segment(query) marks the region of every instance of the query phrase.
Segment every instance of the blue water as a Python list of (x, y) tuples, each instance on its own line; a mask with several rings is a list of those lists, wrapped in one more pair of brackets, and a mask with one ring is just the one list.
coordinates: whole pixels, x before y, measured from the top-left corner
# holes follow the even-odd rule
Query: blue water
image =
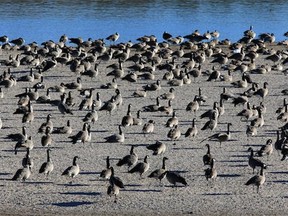
[(57, 41), (64, 32), (68, 37), (82, 37), (85, 41), (89, 38), (95, 39), (104, 38), (113, 33), (117, 32), (121, 35), (118, 42), (134, 41), (141, 36), (154, 34), (161, 42), (162, 34), (165, 30), (175, 36), (179, 35), (183, 36), (191, 33), (197, 29), (202, 33), (217, 30), (220, 32), (220, 39), (227, 38), (235, 42), (242, 37), (244, 31), (252, 24), (255, 32), (259, 34), (264, 32), (275, 33), (277, 42), (286, 38), (282, 35), (288, 30), (288, 1), (284, 0), (264, 1), (266, 0), (234, 0), (173, 0), (147, 0), (143, 1), (139, 0), (98, 0), (94, 1), (90, 0), (73, 0), (67, 1), (61, 0), (39, 1), (9, 1), (5, 0), (0, 2), (0, 17), (1, 21), (0, 30), (0, 36), (6, 35), (11, 39), (23, 37), (27, 43), (35, 41), (38, 43), (51, 39)]

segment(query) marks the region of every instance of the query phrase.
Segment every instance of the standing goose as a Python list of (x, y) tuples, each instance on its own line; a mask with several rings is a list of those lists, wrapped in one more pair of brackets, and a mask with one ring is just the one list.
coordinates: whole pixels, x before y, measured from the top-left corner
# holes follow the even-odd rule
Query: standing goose
[(102, 106), (102, 102), (100, 98), (100, 94), (98, 91), (96, 94), (95, 108), (98, 109)]
[(259, 127), (259, 128), (263, 126), (265, 122), (264, 119), (263, 114), (262, 116), (262, 112), (260, 108), (257, 108), (258, 112), (258, 118), (256, 118), (251, 121), (251, 125), (254, 125), (255, 127)]
[(34, 119), (34, 114), (32, 105), (30, 100), (29, 99), (28, 106), (28, 111), (25, 113), (24, 114), (22, 118), (22, 123), (31, 123)]
[(31, 169), (27, 164), (26, 166), (17, 170), (15, 174), (12, 178), (13, 181), (18, 181), (16, 180), (25, 181), (31, 176)]
[(131, 106), (133, 105), (129, 104), (128, 107), (127, 113), (126, 116), (123, 117), (121, 123), (122, 126), (124, 127), (133, 125), (133, 118), (131, 114)]
[(254, 152), (252, 148), (250, 146), (248, 150), (249, 151), (250, 151), (249, 161), (248, 162), (249, 166), (253, 169), (253, 173), (254, 175), (254, 171), (256, 167), (262, 167), (266, 168), (266, 164), (263, 163), (263, 162), (256, 158), (254, 158)]
[(64, 173), (63, 171), (62, 176), (64, 176), (71, 177), (72, 179), (77, 176), (80, 172), (80, 170), (79, 166), (77, 162), (77, 159), (79, 159), (78, 155), (77, 157), (76, 155), (73, 159), (73, 165), (68, 167), (68, 168), (64, 170)]
[(143, 120), (142, 119), (140, 116), (141, 110), (138, 110), (137, 113), (137, 117), (135, 118), (133, 118), (133, 125), (142, 125)]
[(230, 126), (232, 125), (231, 123), (227, 123), (227, 132), (225, 133), (217, 133), (212, 135), (207, 138), (203, 139), (200, 143), (201, 143), (206, 140), (215, 140), (219, 141), (220, 145), (221, 148), (221, 143), (226, 141), (230, 140), (231, 136), (230, 130)]
[(98, 115), (96, 110), (95, 109), (96, 105), (96, 101), (94, 99), (92, 105), (92, 110), (86, 114), (84, 118), (83, 119), (82, 118), (83, 122), (88, 122), (86, 123), (92, 122), (94, 124), (98, 119)]
[(149, 166), (148, 159), (148, 155), (146, 155), (143, 162), (140, 162), (136, 164), (133, 168), (128, 171), (128, 173), (134, 173), (138, 172), (140, 174), (140, 178), (142, 178), (142, 175), (146, 172), (148, 171), (150, 164)]
[(46, 132), (47, 128), (48, 127), (49, 127), (49, 131), (47, 132), (51, 133), (53, 130), (53, 122), (51, 120), (52, 115), (50, 114), (48, 114), (46, 120), (46, 122), (41, 124), (40, 128), (38, 129), (38, 133), (41, 133)]
[(52, 143), (52, 138), (50, 132), (51, 130), (49, 126), (47, 126), (46, 129), (45, 133), (41, 138), (41, 143), (43, 147), (50, 146)]
[(214, 112), (212, 116), (209, 121), (207, 121), (201, 129), (201, 130), (205, 130), (209, 129), (213, 131), (217, 126), (218, 125), (217, 116), (218, 116), (217, 112)]
[(203, 156), (203, 161), (204, 165), (211, 165), (213, 157), (212, 156), (210, 152), (210, 145), (208, 144), (206, 144), (207, 149), (207, 153)]
[(148, 175), (148, 178), (154, 178), (159, 179), (159, 178), (166, 170), (165, 161), (169, 159), (167, 157), (163, 157), (162, 162), (162, 167), (159, 169), (157, 169), (152, 172)]
[(175, 126), (176, 125), (178, 125), (178, 121), (179, 123), (177, 116), (176, 118), (176, 113), (174, 110), (172, 117), (168, 119), (166, 123), (166, 127), (170, 127), (171, 128)]
[(53, 163), (50, 157), (50, 154), (51, 150), (49, 147), (47, 150), (47, 161), (42, 164), (39, 170), (39, 174), (40, 173), (46, 174), (47, 178), (49, 174), (53, 171), (54, 167)]
[(62, 134), (69, 134), (69, 136), (72, 132), (72, 128), (70, 122), (70, 120), (67, 120), (66, 126), (61, 127), (57, 128), (54, 128), (53, 132), (51, 133)]
[(59, 103), (58, 104), (58, 110), (63, 114), (69, 114), (73, 115), (73, 113), (69, 107), (66, 103), (66, 97), (67, 97), (66, 93), (62, 93), (64, 94), (60, 96), (60, 100), (61, 99)]
[(125, 137), (121, 127), (121, 125), (118, 126), (119, 132), (117, 135), (116, 133), (107, 137), (103, 138), (107, 141), (105, 142), (115, 143), (120, 142), (118, 143), (123, 143), (125, 139)]
[(213, 108), (211, 109), (210, 109), (202, 114), (201, 115), (200, 117), (201, 119), (206, 118), (210, 118), (214, 116), (216, 114), (215, 118), (218, 118), (219, 114), (219, 112), (217, 108), (218, 102), (214, 102), (213, 104)]
[(137, 155), (134, 151), (134, 147), (132, 144), (131, 149), (129, 155), (124, 156), (122, 159), (120, 159), (116, 165), (119, 166), (127, 165), (128, 167), (129, 170), (130, 168), (130, 167), (135, 165), (136, 164), (138, 160), (138, 156)]
[(185, 186), (187, 186), (187, 182), (185, 178), (181, 176), (179, 175), (181, 174), (171, 171), (165, 171), (159, 178), (161, 182), (162, 180), (162, 179), (166, 177), (166, 179), (167, 179), (169, 183), (173, 184), (174, 188), (175, 187), (177, 183), (180, 183), (184, 185)]
[(195, 123), (196, 119), (194, 117), (192, 121), (192, 126), (188, 128), (185, 134), (185, 137), (189, 137), (192, 138), (196, 137), (198, 133), (198, 129)]
[(25, 140), (20, 140), (16, 143), (14, 148), (15, 152), (15, 155), (17, 155), (17, 152), (19, 148), (27, 148), (25, 149), (29, 148), (29, 150), (32, 150), (34, 148), (34, 144), (32, 138), (32, 136), (30, 136)]
[(181, 132), (179, 128), (178, 129), (178, 125), (175, 125), (174, 127), (170, 129), (167, 135), (167, 137), (174, 141), (179, 139), (181, 135)]
[(261, 167), (260, 174), (258, 175), (256, 175), (249, 179), (245, 184), (246, 185), (253, 185), (257, 186), (257, 193), (259, 193), (259, 190), (260, 186), (264, 184), (266, 179), (264, 173), (264, 168), (265, 168), (263, 164)]
[(112, 111), (116, 110), (117, 107), (115, 98), (112, 98), (112, 99), (104, 103), (104, 105), (98, 110), (100, 111), (104, 111), (104, 110), (108, 112), (109, 112), (110, 116), (112, 112)]
[(196, 95), (193, 100), (192, 102), (188, 103), (188, 105), (186, 107), (186, 111), (190, 111), (194, 112), (195, 116), (196, 114), (196, 113), (198, 110), (200, 106), (199, 107), (198, 96)]
[(251, 107), (250, 108), (250, 104), (251, 103), (247, 102), (247, 108), (242, 110), (242, 111), (237, 114), (237, 116), (241, 116), (240, 120), (242, 120), (242, 118), (246, 118), (244, 119), (248, 120), (251, 118), (252, 118), (253, 114), (253, 111)]
[(79, 110), (87, 109), (91, 109), (91, 108), (93, 104), (93, 95), (94, 97), (93, 92), (94, 89), (92, 87), (89, 91), (89, 96), (83, 99), (80, 104), (79, 106)]
[(23, 167), (27, 166), (31, 169), (30, 170), (33, 168), (34, 164), (33, 160), (30, 156), (30, 149), (28, 148), (26, 148), (27, 152), (25, 156), (22, 161), (22, 165)]
[(120, 188), (124, 188), (124, 185), (122, 180), (118, 177), (114, 176), (114, 169), (115, 168), (111, 167), (111, 175), (109, 179), (109, 184), (111, 185), (109, 185), (107, 190), (107, 194), (110, 196), (114, 195), (115, 197), (114, 203), (115, 202), (116, 204), (117, 200), (117, 195), (119, 194), (120, 190)]
[(89, 136), (88, 131), (88, 123), (84, 123), (83, 126), (82, 130), (77, 133), (76, 135), (71, 136), (67, 137), (70, 138), (72, 140), (72, 144), (76, 144), (78, 142), (82, 142), (83, 144), (88, 141)]
[(142, 129), (142, 131), (144, 135), (149, 133), (153, 133), (154, 132), (154, 128), (155, 122), (154, 120), (150, 120), (146, 123), (145, 123)]
[(210, 166), (210, 168), (205, 169), (205, 175), (207, 182), (209, 179), (213, 180), (213, 179), (215, 180), (217, 176), (217, 171), (214, 165), (215, 165), (215, 161), (214, 157), (211, 161)]
[(258, 152), (257, 152), (259, 156), (264, 156), (266, 154), (268, 157), (269, 159), (269, 157), (272, 153), (273, 151), (273, 147), (272, 143), (273, 143), (272, 139), (268, 139), (265, 146), (264, 144)]
[(166, 149), (166, 145), (163, 143), (157, 140), (155, 144), (151, 144), (146, 147), (148, 150), (152, 150), (153, 151), (153, 155), (157, 155), (162, 154), (164, 153)]
[(288, 122), (288, 104), (286, 104), (285, 107), (284, 112), (280, 113), (277, 117), (277, 121), (278, 120), (282, 122)]
[(102, 170), (100, 174), (100, 177), (106, 179), (110, 179), (110, 178), (112, 174), (112, 170), (110, 166), (110, 159), (108, 155), (106, 158), (106, 169)]

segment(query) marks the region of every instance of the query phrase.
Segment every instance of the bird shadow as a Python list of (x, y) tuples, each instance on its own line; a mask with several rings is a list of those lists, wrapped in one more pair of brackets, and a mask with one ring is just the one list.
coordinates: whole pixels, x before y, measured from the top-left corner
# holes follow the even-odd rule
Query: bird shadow
[(197, 148), (189, 147), (191, 148), (187, 147), (181, 147), (183, 148), (177, 147), (171, 148), (174, 150), (192, 150), (203, 149), (201, 148)]
[(89, 186), (89, 184), (85, 184), (75, 183), (71, 182), (73, 183), (69, 182), (71, 183), (61, 184), (57, 184), (58, 186), (73, 187), (82, 187)]
[(235, 178), (233, 177), (239, 177), (242, 175), (238, 174), (218, 174), (217, 177), (229, 178), (233, 178), (231, 177)]
[(99, 192), (63, 192), (59, 194), (64, 195), (73, 195), (88, 196), (99, 196), (102, 194)]
[(222, 193), (218, 192), (220, 193), (205, 193), (201, 195), (208, 196), (222, 196), (233, 195), (230, 193)]
[(161, 190), (151, 189), (124, 189), (121, 191), (132, 192), (163, 192)]
[(100, 172), (80, 172), (81, 175), (99, 175), (102, 173)]
[(80, 201), (82, 202), (78, 201), (73, 201), (71, 202), (64, 202), (52, 203), (53, 206), (64, 207), (76, 207), (86, 205), (90, 205), (94, 204), (94, 202)]
[(288, 184), (288, 180), (273, 180), (272, 182), (274, 183), (287, 184)]

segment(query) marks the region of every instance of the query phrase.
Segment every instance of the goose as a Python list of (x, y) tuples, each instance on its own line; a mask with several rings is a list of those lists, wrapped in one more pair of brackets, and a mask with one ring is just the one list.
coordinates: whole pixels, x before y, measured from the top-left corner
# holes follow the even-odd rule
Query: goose
[(198, 129), (195, 123), (196, 119), (194, 117), (192, 121), (192, 126), (188, 128), (185, 134), (185, 137), (189, 137), (192, 138), (196, 137), (198, 133)]
[(106, 74), (108, 75), (105, 76), (113, 76), (115, 78), (123, 78), (125, 73), (122, 67), (122, 62), (119, 62), (119, 68), (117, 68)]
[(201, 105), (206, 102), (207, 98), (208, 97), (202, 94), (202, 90), (199, 86), (198, 91), (198, 96), (197, 100), (199, 104), (200, 105)]
[(102, 170), (100, 174), (100, 177), (106, 179), (110, 179), (111, 175), (112, 175), (112, 171), (110, 165), (110, 158), (108, 155), (106, 158), (106, 169)]
[(34, 87), (34, 92), (30, 91), (27, 93), (28, 97), (29, 97), (30, 101), (37, 101), (38, 97), (39, 99), (39, 94), (37, 86), (35, 89)]
[(220, 71), (216, 70), (215, 71), (215, 66), (213, 66), (212, 70), (213, 70), (209, 77), (208, 77), (207, 81), (210, 81), (214, 80), (215, 81), (220, 78), (221, 74)]
[(232, 104), (233, 102), (234, 106), (235, 107), (240, 104), (245, 105), (249, 100), (246, 93), (242, 96), (240, 96), (233, 98)]
[(30, 82), (34, 82), (34, 74), (32, 69), (31, 69), (29, 74), (27, 75), (22, 76), (17, 79), (17, 81)]
[(253, 114), (253, 111), (251, 107), (250, 108), (250, 104), (251, 103), (247, 102), (247, 107), (248, 108), (244, 109), (237, 114), (237, 116), (241, 116), (240, 120), (242, 120), (242, 118), (245, 118), (246, 120), (247, 121), (252, 118)]
[(156, 155), (163, 154), (166, 150), (166, 145), (163, 143), (157, 140), (155, 144), (151, 144), (145, 147), (149, 150), (152, 150), (153, 151), (152, 155)]
[(204, 165), (211, 165), (213, 157), (212, 156), (210, 152), (210, 145), (208, 144), (204, 145), (207, 147), (207, 152), (203, 157), (203, 161)]
[(210, 109), (202, 114), (200, 116), (201, 119), (206, 118), (212, 118), (215, 114), (215, 118), (218, 118), (219, 114), (219, 112), (217, 108), (218, 102), (214, 102), (213, 104), (213, 108), (211, 109)]
[(43, 147), (44, 147), (48, 146), (52, 144), (52, 138), (50, 133), (52, 132), (49, 126), (47, 126), (46, 129), (45, 133), (41, 138), (41, 143)]
[(21, 37), (14, 39), (10, 40), (10, 44), (11, 43), (20, 47), (25, 43), (25, 40), (22, 38)]
[(83, 125), (83, 126), (82, 130), (77, 133), (76, 135), (71, 136), (67, 137), (70, 138), (72, 140), (72, 144), (76, 144), (78, 142), (82, 142), (83, 144), (88, 141), (89, 136), (87, 135), (89, 135), (88, 132), (88, 123), (85, 122)]
[(170, 129), (167, 135), (167, 137), (174, 141), (179, 139), (181, 135), (181, 132), (179, 128), (178, 129), (178, 125), (175, 125), (174, 127)]
[(170, 88), (169, 92), (167, 93), (163, 93), (165, 94), (160, 95), (160, 99), (168, 100), (166, 99), (170, 100), (173, 100), (175, 97), (175, 93), (174, 95), (175, 89), (174, 88)]
[(121, 123), (122, 126), (125, 127), (133, 125), (133, 118), (131, 114), (131, 106), (133, 105), (129, 104), (128, 107), (128, 108), (126, 116), (123, 117)]
[(190, 111), (194, 112), (195, 116), (196, 114), (196, 113), (199, 109), (200, 105), (199, 107), (198, 96), (199, 95), (195, 95), (195, 96), (192, 102), (188, 103), (188, 105), (186, 107), (186, 111)]
[(16, 85), (16, 79), (12, 76), (10, 76), (9, 79), (7, 79), (0, 81), (0, 86), (2, 86), (6, 88), (10, 88)]
[(216, 112), (215, 111), (209, 121), (207, 121), (201, 129), (201, 130), (205, 130), (209, 129), (213, 131), (217, 126), (218, 125), (217, 116), (218, 116)]
[(62, 83), (64, 82), (60, 83), (60, 85), (56, 85), (48, 88), (52, 91), (50, 92), (57, 92), (64, 93), (66, 89), (66, 87), (64, 83)]
[(232, 82), (231, 81), (231, 85), (235, 86), (233, 87), (242, 88), (246, 88), (248, 87), (248, 83), (246, 77), (245, 78), (246, 73), (243, 73), (241, 80), (236, 81)]
[(258, 112), (258, 118), (256, 118), (251, 121), (251, 125), (256, 126), (254, 127), (259, 127), (259, 128), (263, 126), (265, 122), (264, 119), (263, 114), (262, 116), (262, 112), (260, 108), (257, 108)]
[(284, 112), (280, 113), (277, 117), (277, 121), (278, 120), (285, 123), (286, 122), (288, 122), (288, 104), (286, 104), (285, 107)]
[(137, 89), (137, 90), (133, 92), (132, 96), (137, 97), (146, 97), (147, 95), (147, 90), (143, 90)]
[(46, 95), (39, 96), (37, 100), (35, 101), (38, 103), (49, 103), (51, 99), (50, 94), (50, 90), (51, 92), (50, 88), (47, 88), (46, 93)]
[(24, 114), (22, 118), (22, 123), (31, 123), (34, 119), (34, 114), (32, 105), (30, 100), (29, 99), (28, 106), (28, 111), (25, 113)]
[(280, 114), (285, 112), (287, 102), (285, 97), (283, 100), (283, 106), (280, 106), (276, 111), (277, 114)]
[(132, 145), (130, 151), (130, 153), (122, 158), (123, 159), (120, 159), (116, 165), (119, 166), (127, 165), (128, 167), (129, 170), (130, 168), (130, 167), (135, 165), (136, 164), (138, 160), (138, 156), (137, 155), (134, 151), (135, 146)]
[(40, 175), (42, 173), (46, 175), (48, 177), (51, 172), (53, 171), (54, 167), (52, 160), (50, 156), (51, 149), (49, 147), (47, 150), (47, 161), (42, 164), (39, 170)]
[(205, 175), (207, 182), (210, 178), (212, 180), (215, 180), (217, 176), (217, 171), (215, 167), (215, 160), (213, 157), (210, 164), (210, 168), (207, 168), (203, 171), (205, 171)]
[(166, 127), (170, 127), (171, 128), (175, 126), (176, 125), (178, 125), (178, 118), (176, 117), (176, 113), (174, 110), (173, 113), (172, 117), (168, 119), (166, 123)]
[(89, 96), (83, 99), (80, 104), (79, 106), (79, 110), (87, 109), (91, 109), (93, 102), (93, 90), (95, 89), (91, 88), (89, 90)]
[(64, 84), (67, 89), (74, 89), (81, 90), (82, 88), (82, 84), (81, 80), (82, 81), (81, 77), (77, 77), (77, 78), (76, 82), (73, 82)]
[(112, 34), (107, 37), (106, 36), (106, 40), (108, 40), (114, 42), (118, 40), (120, 36), (121, 35), (117, 32), (114, 34)]
[(12, 141), (23, 142), (27, 139), (27, 135), (26, 131), (27, 129), (25, 125), (23, 127), (22, 125), (21, 132), (22, 133), (16, 133), (8, 134), (6, 137), (6, 138), (11, 140)]
[(27, 148), (25, 149), (29, 148), (29, 150), (32, 150), (34, 146), (34, 145), (33, 141), (32, 136), (30, 136), (25, 140), (20, 140), (16, 143), (14, 148), (15, 152), (15, 155), (17, 155), (18, 149), (21, 148)]
[(73, 115), (73, 113), (69, 107), (66, 103), (66, 97), (67, 97), (66, 93), (62, 93), (64, 94), (60, 96), (60, 100), (57, 107), (58, 107), (58, 109), (61, 113), (65, 115), (65, 114), (69, 114)]
[(188, 185), (186, 179), (179, 174), (179, 173), (171, 171), (165, 171), (164, 173), (160, 175), (159, 180), (162, 181), (162, 179), (166, 178), (170, 184), (173, 184), (174, 188), (178, 182), (179, 183), (180, 183), (184, 185), (185, 186), (187, 186)]
[(46, 118), (46, 122), (41, 124), (41, 125), (38, 130), (38, 133), (42, 133), (46, 131), (46, 130), (48, 126), (50, 130), (47, 132), (51, 133), (53, 130), (53, 122), (51, 120), (52, 115), (50, 114), (48, 114)]
[(107, 189), (107, 193), (110, 197), (112, 196), (116, 197), (114, 199), (114, 203), (117, 203), (117, 197), (120, 191), (119, 187), (117, 187), (115, 183), (111, 182), (113, 183), (109, 185)]
[(231, 70), (228, 70), (227, 74), (221, 75), (219, 76), (221, 77), (219, 77), (221, 81), (226, 82), (232, 82), (233, 81), (233, 77), (231, 73)]
[(161, 84), (159, 79), (155, 82), (157, 83), (148, 84), (144, 86), (143, 87), (144, 90), (149, 91), (154, 91), (162, 89), (161, 88)]
[(94, 124), (98, 119), (98, 115), (96, 110), (95, 109), (96, 105), (96, 101), (94, 99), (92, 105), (92, 110), (86, 114), (84, 118), (83, 119), (82, 118), (83, 122), (88, 122), (86, 123), (92, 122)]
[(271, 60), (274, 64), (275, 66), (276, 64), (276, 63), (280, 61), (282, 58), (281, 52), (279, 49), (277, 52), (271, 55), (270, 55), (264, 59)]
[(105, 84), (103, 84), (99, 87), (102, 89), (117, 89), (118, 88), (118, 84), (116, 82), (116, 78), (113, 78), (112, 81), (113, 82), (109, 82)]
[(259, 128), (254, 125), (256, 124), (251, 122), (252, 124), (251, 125), (247, 125), (246, 133), (247, 137), (248, 140), (248, 137), (256, 136), (257, 134), (257, 128)]
[(260, 174), (258, 175), (256, 175), (250, 178), (245, 184), (246, 185), (253, 185), (257, 186), (257, 193), (259, 193), (259, 189), (261, 185), (262, 186), (265, 182), (266, 179), (264, 173), (264, 168), (265, 168), (263, 164), (261, 167)]
[(256, 158), (254, 158), (254, 152), (252, 148), (253, 147), (249, 147), (248, 151), (250, 151), (249, 161), (248, 162), (249, 166), (253, 169), (253, 173), (254, 175), (254, 171), (256, 167), (262, 167), (266, 168), (267, 167), (266, 164), (265, 164), (260, 160)]
[(266, 142), (266, 145), (263, 145), (257, 153), (259, 156), (264, 156), (266, 154), (268, 157), (269, 159), (269, 157), (272, 153), (273, 151), (273, 147), (272, 143), (273, 143), (272, 139), (268, 139)]
[[(287, 137), (285, 136), (280, 138), (280, 133), (277, 129), (277, 138), (274, 144), (275, 150), (279, 151), (283, 150), (283, 146), (285, 145), (287, 141)], [(279, 156), (279, 153), (278, 154)]]
[(70, 120), (67, 120), (66, 126), (55, 128), (54, 126), (54, 129), (52, 133), (61, 134), (71, 134), (72, 132), (72, 128), (70, 124)]
[(154, 178), (159, 179), (159, 178), (166, 170), (166, 168), (165, 163), (167, 159), (168, 161), (168, 158), (167, 157), (163, 157), (162, 162), (162, 167), (159, 169), (157, 169), (151, 172), (148, 176), (148, 178)]
[(232, 123), (227, 123), (227, 132), (225, 133), (217, 133), (210, 136), (204, 139), (199, 143), (201, 143), (206, 140), (215, 140), (219, 141), (220, 145), (221, 148), (221, 143), (227, 141), (229, 141), (231, 137), (230, 129), (230, 125), (231, 127)]
[(219, 120), (220, 116), (224, 115), (225, 111), (224, 102), (223, 104), (223, 99), (220, 97), (219, 107), (218, 105), (216, 108), (218, 111), (218, 118)]
[(24, 181), (25, 181), (30, 178), (31, 174), (31, 169), (27, 164), (25, 167), (18, 169), (12, 178), (13, 181), (19, 181), (17, 180)]
[(111, 167), (111, 175), (109, 179), (109, 181), (110, 185), (109, 185), (107, 190), (107, 194), (110, 196), (114, 195), (115, 197), (115, 198), (114, 202), (117, 203), (117, 195), (119, 194), (120, 190), (120, 188), (124, 188), (124, 184), (122, 180), (118, 177), (114, 176), (114, 169), (115, 168)]
[(141, 110), (138, 110), (137, 113), (137, 117), (135, 118), (133, 118), (133, 125), (140, 125), (141, 126), (143, 121), (141, 117), (140, 116)]
[(258, 89), (257, 91), (253, 93), (253, 94), (262, 98), (263, 101), (266, 96), (267, 96), (268, 92), (269, 92), (267, 87), (268, 83), (266, 82), (264, 82), (264, 84), (263, 88)]
[(98, 76), (99, 73), (98, 68), (99, 64), (97, 62), (96, 64), (95, 62), (94, 67), (93, 69), (86, 70), (81, 74), (87, 76), (88, 76), (92, 79)]
[(105, 142), (115, 143), (120, 142), (118, 143), (123, 143), (125, 141), (125, 137), (121, 127), (121, 125), (118, 126), (119, 132), (119, 134), (116, 134), (116, 133), (107, 137), (103, 138), (106, 140)]
[(72, 179), (76, 177), (80, 172), (80, 169), (78, 164), (77, 161), (79, 158), (78, 156), (74, 156), (73, 161), (73, 165), (68, 167), (69, 168), (67, 168), (62, 172), (62, 176), (64, 176), (71, 177)]
[(281, 151), (282, 156), (281, 161), (287, 160), (286, 159), (288, 154), (287, 141), (287, 137), (284, 137), (283, 139), (283, 143), (285, 143), (282, 148)]
[(115, 99), (116, 98), (112, 98), (112, 99), (106, 102), (104, 102), (103, 106), (98, 110), (100, 111), (104, 111), (109, 112), (110, 116), (112, 112), (112, 111), (116, 110), (117, 107)]
[(157, 112), (160, 106), (159, 97), (157, 97), (156, 100), (156, 104), (148, 105), (143, 107), (142, 110), (148, 112)]
[(116, 95), (114, 96), (113, 97), (115, 101), (116, 106), (118, 106), (118, 107), (122, 105), (123, 101), (122, 96), (119, 89), (116, 89), (115, 91)]
[(148, 155), (146, 155), (143, 162), (138, 162), (133, 168), (128, 171), (128, 173), (138, 173), (140, 174), (140, 178), (142, 178), (142, 175), (146, 172), (148, 171), (150, 165), (149, 164), (148, 159)]
[(169, 100), (168, 102), (168, 106), (159, 106), (158, 111), (163, 112), (164, 112), (168, 115), (173, 113), (172, 100)]
[(31, 169), (30, 170), (33, 168), (34, 164), (33, 160), (30, 156), (30, 149), (28, 148), (26, 148), (26, 154), (22, 161), (22, 165), (23, 167), (27, 166)]
[(183, 86), (184, 82), (183, 78), (179, 79), (173, 79), (168, 81), (167, 84), (169, 84), (171, 86), (181, 86), (179, 87)]

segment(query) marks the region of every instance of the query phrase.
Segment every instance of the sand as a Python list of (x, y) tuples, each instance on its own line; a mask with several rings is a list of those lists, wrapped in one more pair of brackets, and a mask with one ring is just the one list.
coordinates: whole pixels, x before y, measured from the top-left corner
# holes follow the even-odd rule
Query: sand
[[(32, 82), (17, 82), (17, 86), (7, 89), (3, 88), (4, 96), (1, 100), (1, 117), (3, 124), (1, 131), (1, 159), (0, 182), (1, 215), (137, 215), (183, 215), (187, 214), (200, 215), (287, 215), (287, 161), (280, 161), (281, 157), (275, 150), (269, 158), (265, 157), (259, 158), (269, 166), (265, 171), (266, 180), (258, 195), (255, 187), (243, 185), (254, 175), (248, 164), (249, 147), (259, 150), (269, 138), (276, 142), (276, 130), (285, 123), (277, 121), (276, 109), (282, 105), (284, 96), (281, 92), (287, 85), (287, 77), (280, 71), (273, 70), (265, 74), (250, 74), (251, 78), (261, 86), (268, 81), (269, 94), (263, 99), (268, 111), (264, 114), (265, 125), (258, 129), (258, 135), (247, 140), (245, 131), (249, 122), (241, 121), (237, 115), (245, 106), (241, 105), (234, 107), (230, 101), (224, 103), (225, 113), (220, 118), (217, 128), (213, 131), (200, 130), (208, 119), (199, 119), (200, 115), (212, 107), (214, 102), (218, 102), (224, 86), (230, 92), (238, 94), (249, 88), (235, 88), (228, 82), (217, 81), (207, 82), (207, 76), (202, 75), (190, 84), (174, 87), (176, 98), (171, 102), (179, 121), (179, 128), (184, 135), (194, 117), (199, 131), (195, 138), (186, 138), (182, 135), (179, 140), (171, 141), (167, 136), (169, 129), (164, 125), (170, 116), (159, 112), (141, 112), (144, 124), (151, 119), (156, 122), (154, 133), (143, 136), (142, 131), (143, 125), (123, 128), (125, 143), (106, 143), (104, 137), (118, 132), (118, 126), (127, 111), (128, 103), (132, 104), (132, 116), (136, 118), (136, 112), (145, 105), (154, 104), (157, 96), (169, 91), (170, 87), (162, 78), (166, 70), (155, 70), (155, 80), (139, 80), (135, 84), (124, 80), (116, 79), (123, 98), (123, 105), (110, 115), (103, 111), (98, 111), (99, 119), (95, 124), (91, 124), (92, 140), (86, 144), (78, 143), (73, 145), (67, 135), (52, 134), (51, 157), (54, 164), (54, 171), (47, 177), (38, 173), (41, 164), (46, 161), (46, 147), (41, 147), (41, 134), (37, 133), (39, 126), (46, 121), (46, 117), (50, 112), (54, 127), (64, 126), (69, 118), (73, 128), (72, 136), (82, 129), (82, 119), (89, 110), (77, 110), (82, 98), (77, 90), (71, 90), (76, 104), (72, 109), (75, 115), (62, 115), (55, 105), (32, 102), (35, 115), (33, 123), (26, 123), (28, 135), (33, 137), (34, 147), (30, 154), (35, 163), (30, 178), (24, 182), (11, 180), (15, 172), (22, 167), (21, 162), (26, 150), (20, 150), (16, 156), (14, 150), (15, 142), (5, 138), (8, 134), (21, 132), (22, 124), (22, 114), (14, 115), (18, 100), (15, 95), (24, 92), (26, 87), (30, 87), (40, 80)], [(99, 75), (93, 78), (82, 76), (83, 88), (95, 88), (95, 93), (99, 92), (102, 101), (108, 101), (115, 93), (115, 89), (100, 89), (101, 85), (111, 81), (112, 78), (105, 75), (113, 69), (105, 67), (118, 60), (114, 59), (107, 62), (102, 61), (99, 65)], [(150, 167), (141, 180), (138, 174), (127, 173), (127, 167), (116, 167), (117, 161), (128, 153), (131, 145), (136, 145), (135, 151), (142, 162), (145, 155), (149, 155)], [(106, 156), (110, 156), (112, 165), (115, 169), (115, 175), (123, 180), (125, 188), (120, 190), (117, 204), (107, 194), (108, 181), (100, 178), (100, 173), (105, 167)], [(69, 70), (69, 66), (59, 64), (43, 74), (46, 88), (57, 85), (76, 81), (77, 75)], [(147, 178), (147, 174), (162, 166), (162, 157), (167, 156), (166, 170), (179, 172), (186, 180), (188, 184), (186, 187), (180, 184), (174, 187), (165, 179), (161, 183), (154, 179)], [(218, 175), (214, 182), (206, 182), (202, 158), (206, 151), (205, 143), (210, 143), (211, 152), (216, 160), (215, 165)], [(217, 132), (226, 132), (227, 122), (232, 122), (231, 131), (231, 140), (223, 143), (221, 149), (218, 142), (201, 140)], [(134, 91), (149, 83), (155, 82), (158, 77), (161, 81), (161, 90), (149, 92), (146, 98), (136, 98), (132, 96)], [(186, 111), (185, 108), (198, 92), (200, 86), (207, 99), (196, 114)], [(81, 170), (70, 185), (71, 180), (60, 175), (70, 165), (75, 155), (80, 157), (79, 164)], [(158, 140), (167, 145), (166, 153), (159, 155), (152, 155), (152, 151), (146, 149), (147, 144), (154, 144)], [(17, 78), (29, 73), (31, 66), (21, 65), (10, 70)], [(224, 75), (228, 70), (220, 69), (220, 65), (211, 63), (214, 57), (207, 57), (202, 66), (202, 71), (211, 70), (214, 64)], [(268, 55), (260, 54), (255, 61), (256, 67), (265, 64), (273, 65), (273, 61), (265, 60)], [(1, 60), (8, 59), (9, 55), (24, 52), (2, 50)], [(249, 98), (250, 105), (259, 105), (262, 99), (255, 96)], [(287, 51), (287, 46), (270, 45), (272, 49)], [(232, 72), (233, 81), (241, 79), (241, 72)], [(51, 92), (51, 100), (59, 100), (61, 93)], [(134, 63), (125, 61), (124, 66), (125, 75), (129, 70), (127, 67)], [(231, 50), (222, 45), (223, 50), (231, 56)], [(176, 58), (176, 63), (181, 63), (188, 58)], [(46, 95), (46, 89), (39, 89), (39, 95)], [(1, 64), (0, 72), (7, 70), (7, 66)], [(167, 100), (161, 100), (160, 105), (167, 105)], [(131, 55), (136, 51), (132, 49)]]

